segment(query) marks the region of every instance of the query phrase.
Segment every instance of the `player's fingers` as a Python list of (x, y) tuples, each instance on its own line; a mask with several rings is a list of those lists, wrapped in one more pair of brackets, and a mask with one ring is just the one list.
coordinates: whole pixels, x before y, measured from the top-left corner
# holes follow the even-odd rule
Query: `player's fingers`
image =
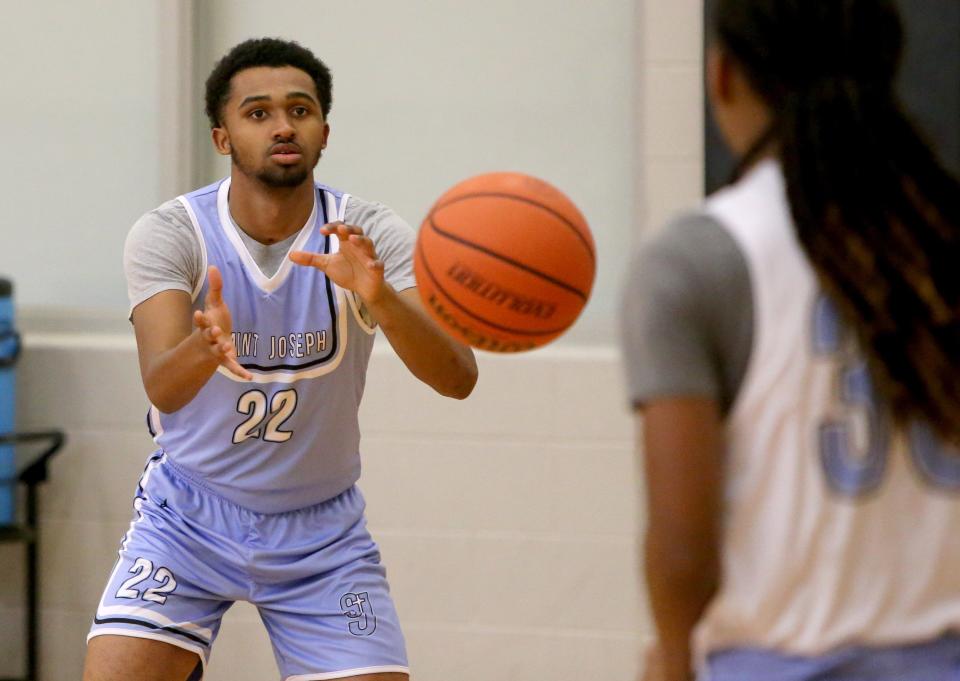
[(201, 311), (199, 310), (194, 312), (194, 324), (202, 330), (207, 329), (213, 326), (213, 321), (208, 315)]
[(377, 259), (377, 255), (373, 247), (372, 241), (365, 237), (351, 236), (349, 240), (341, 241), (340, 248), (340, 252), (347, 257), (360, 262), (365, 265), (371, 260)]
[(238, 363), (236, 349), (232, 341), (224, 341), (215, 346), (219, 355), (220, 363), (232, 373), (246, 380), (252, 379), (252, 375)]
[(216, 266), (211, 265), (208, 269), (208, 289), (205, 301), (207, 307), (218, 305), (222, 302), (222, 289), (223, 283), (221, 274)]
[(240, 365), (236, 359), (232, 357), (229, 357), (224, 360), (223, 365), (225, 367), (233, 374), (245, 380), (252, 380), (252, 374)]
[(202, 333), (203, 338), (212, 344), (216, 344), (219, 343), (222, 335), (222, 331), (217, 325), (212, 325), (202, 330), (201, 335)]
[(344, 245), (341, 247), (338, 255), (349, 263), (353, 268), (366, 268), (371, 259), (370, 255), (361, 250), (355, 246), (344, 242)]
[(329, 262), (330, 256), (326, 254), (313, 253), (302, 251), (292, 251), (289, 255), (290, 260), (299, 265), (314, 267), (323, 271)]
[(231, 357), (236, 357), (236, 353), (232, 341), (221, 335), (217, 335), (210, 339), (210, 349), (216, 359), (222, 363), (227, 359)]
[(363, 234), (362, 228), (354, 225), (349, 225), (341, 221), (335, 221), (325, 225), (321, 228), (321, 232), (328, 235), (334, 233), (341, 239), (345, 239), (354, 234)]
[(208, 268), (208, 290), (221, 292), (223, 283), (222, 276), (217, 266), (211, 264)]
[(369, 254), (374, 255), (373, 241), (368, 236), (354, 234), (349, 237), (349, 243), (353, 244)]

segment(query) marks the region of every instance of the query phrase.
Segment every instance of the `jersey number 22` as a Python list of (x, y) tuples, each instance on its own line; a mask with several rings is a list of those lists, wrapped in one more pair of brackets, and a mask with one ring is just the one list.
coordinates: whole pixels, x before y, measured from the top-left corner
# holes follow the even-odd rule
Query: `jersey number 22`
[(237, 444), (249, 439), (262, 439), (268, 442), (280, 443), (285, 442), (293, 436), (292, 431), (282, 430), (283, 425), (293, 413), (297, 405), (297, 392), (293, 389), (278, 391), (269, 399), (265, 393), (258, 389), (253, 389), (242, 394), (238, 399), (237, 412), (248, 416), (234, 431), (232, 441)]

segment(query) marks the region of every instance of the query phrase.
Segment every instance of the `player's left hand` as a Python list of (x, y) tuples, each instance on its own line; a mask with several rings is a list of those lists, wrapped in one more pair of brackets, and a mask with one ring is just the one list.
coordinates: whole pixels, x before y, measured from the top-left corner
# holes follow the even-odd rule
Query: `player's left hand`
[(685, 670), (671, 674), (664, 658), (664, 653), (657, 642), (652, 642), (646, 648), (643, 655), (643, 668), (639, 674), (638, 681), (694, 681), (694, 676), (691, 670)]
[(353, 291), (367, 304), (375, 303), (383, 293), (387, 285), (384, 279), (384, 264), (377, 256), (371, 239), (363, 234), (363, 230), (359, 227), (339, 222), (334, 222), (321, 227), (321, 233), (336, 236), (339, 241), (339, 252), (331, 254), (312, 253), (303, 251), (294, 251), (289, 254), (290, 259), (298, 265), (311, 266), (323, 271), (333, 282), (342, 288)]
[(645, 649), (643, 657), (643, 668), (638, 678), (638, 681), (666, 681), (665, 670), (664, 670), (659, 648), (656, 643), (652, 643)]

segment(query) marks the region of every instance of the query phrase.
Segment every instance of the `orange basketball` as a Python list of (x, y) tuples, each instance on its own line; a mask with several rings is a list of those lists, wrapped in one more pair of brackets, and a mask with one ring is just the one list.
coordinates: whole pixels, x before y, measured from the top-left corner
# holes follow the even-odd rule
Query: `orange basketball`
[(540, 346), (559, 336), (575, 321), (589, 298), (595, 274), (595, 244), (584, 217), (568, 197), (545, 181), (519, 173), (501, 172), (476, 176), (457, 184), (439, 198), (420, 227), (414, 259), (414, 270), (420, 295), (431, 315), (454, 337), (479, 349), (497, 352), (520, 352)]

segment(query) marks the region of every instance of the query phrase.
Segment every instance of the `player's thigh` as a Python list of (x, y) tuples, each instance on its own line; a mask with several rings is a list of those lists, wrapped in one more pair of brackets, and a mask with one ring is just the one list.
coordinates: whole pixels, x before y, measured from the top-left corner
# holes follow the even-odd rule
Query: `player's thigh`
[(83, 675), (83, 681), (129, 681), (133, 679), (140, 681), (188, 681), (199, 680), (202, 671), (200, 657), (194, 652), (160, 641), (126, 636), (103, 635), (92, 638), (88, 643)]
[(275, 553), (260, 562), (254, 602), (267, 629), (282, 678), (288, 681), (307, 681), (343, 678), (405, 679), (409, 672), (404, 639), (376, 544), (367, 531), (363, 517), (363, 500), (359, 490), (352, 488), (334, 499), (294, 513), (265, 517), (257, 529), (258, 536), (266, 538), (281, 537), (285, 540), (274, 547)]
[(408, 681), (410, 677), (406, 674), (400, 673), (381, 673), (377, 674), (363, 675), (350, 677), (350, 681)]

